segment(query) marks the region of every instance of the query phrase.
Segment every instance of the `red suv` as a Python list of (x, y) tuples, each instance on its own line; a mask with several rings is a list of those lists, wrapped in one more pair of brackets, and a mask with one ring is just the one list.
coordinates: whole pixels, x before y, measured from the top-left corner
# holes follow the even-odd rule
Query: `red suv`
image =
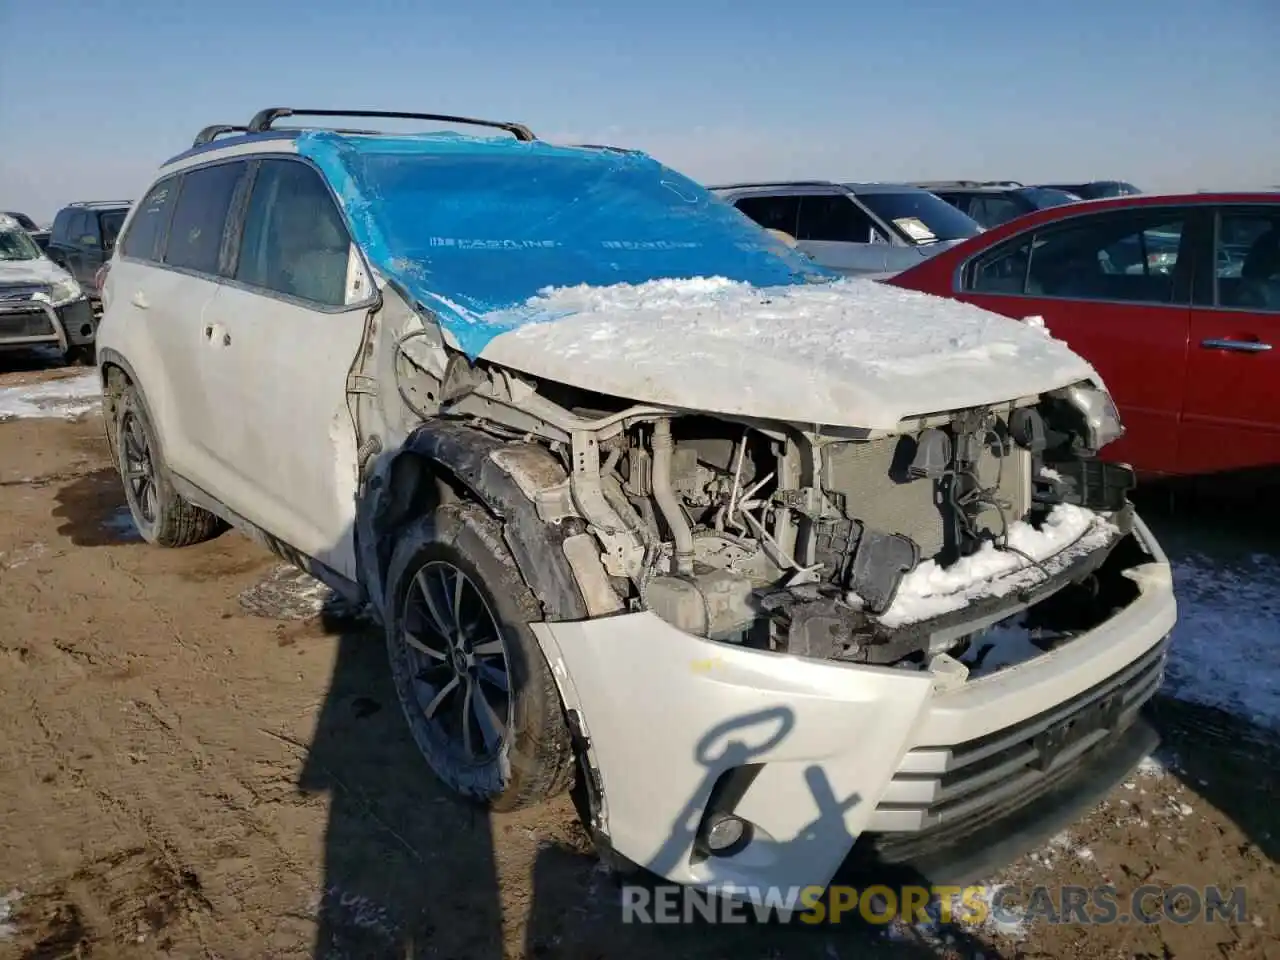
[(1041, 316), (1049, 330), (1089, 360), (1102, 376), (1116, 401), (1128, 432), (1104, 451), (1108, 459), (1128, 461), (1143, 475), (1201, 474), (1280, 464), (1280, 193), (1204, 193), (1188, 195), (1137, 195), (1043, 209), (996, 227), (891, 278), (889, 284), (967, 301), (1016, 319)]

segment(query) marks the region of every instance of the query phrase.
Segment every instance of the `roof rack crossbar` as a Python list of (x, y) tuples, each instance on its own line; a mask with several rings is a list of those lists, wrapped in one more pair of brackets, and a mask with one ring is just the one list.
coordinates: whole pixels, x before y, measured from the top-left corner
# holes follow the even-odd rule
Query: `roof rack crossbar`
[(324, 117), (360, 117), (392, 119), (426, 120), (445, 123), (456, 123), (494, 128), (510, 133), (517, 139), (523, 141), (533, 141), (537, 138), (529, 128), (519, 123), (487, 120), (458, 116), (408, 112), (357, 110), (323, 110), (278, 107), (262, 109), (254, 116), (248, 125), (247, 133), (259, 133), (271, 130), (273, 122), (284, 117), (299, 116)]
[(134, 201), (128, 200), (99, 200), (95, 201), (74, 201), (67, 204), (70, 207), (110, 206), (130, 205)]
[(226, 124), (215, 124), (202, 128), (193, 141), (193, 148), (199, 147), (211, 142), (217, 137), (223, 134), (236, 132), (243, 133), (248, 132), (246, 127)]

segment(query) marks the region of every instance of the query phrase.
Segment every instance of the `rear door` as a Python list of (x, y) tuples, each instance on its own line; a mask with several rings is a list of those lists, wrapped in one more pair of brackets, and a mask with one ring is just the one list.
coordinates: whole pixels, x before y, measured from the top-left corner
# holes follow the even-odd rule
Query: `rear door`
[(968, 261), (961, 273), (962, 298), (1015, 319), (1041, 316), (1049, 330), (1095, 366), (1114, 396), (1126, 427), (1126, 435), (1103, 451), (1107, 459), (1129, 462), (1144, 473), (1173, 473), (1178, 467), (1178, 434), (1187, 366), (1192, 258), (1185, 255), (1196, 240), (1188, 208), (1141, 208), (1074, 217), (1019, 234)]
[(82, 278), (83, 272), (81, 249), (83, 235), (86, 228), (87, 212), (81, 208), (74, 208), (69, 213), (65, 227), (65, 233), (58, 247), (58, 255), (56, 260), (78, 281)]
[(1227, 206), (1215, 211), (1211, 261), (1205, 244), (1204, 282), (1197, 285), (1191, 324), (1191, 348), (1178, 467), (1187, 474), (1280, 465), (1280, 205), (1255, 207)]
[(221, 428), (208, 436), (215, 456), (232, 477), (225, 502), (235, 511), (304, 554), (317, 559), (351, 579), (355, 576), (353, 541), (357, 471), (356, 435), (347, 395), (347, 379), (363, 337), (369, 303), (363, 263), (352, 244), (337, 204), (319, 172), (298, 157), (259, 160), (236, 233), (240, 235), (223, 283), (203, 318), (204, 393), (220, 400)]

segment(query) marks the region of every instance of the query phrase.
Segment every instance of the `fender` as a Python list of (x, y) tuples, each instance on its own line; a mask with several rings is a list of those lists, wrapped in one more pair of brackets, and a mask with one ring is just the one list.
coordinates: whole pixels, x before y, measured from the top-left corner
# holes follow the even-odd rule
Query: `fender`
[(119, 470), (119, 460), (113, 426), (116, 400), (109, 392), (105, 366), (111, 365), (120, 368), (134, 389), (148, 421), (152, 424), (155, 442), (162, 460), (164, 460), (164, 441), (156, 426), (157, 422), (149, 407), (145, 391), (131, 364), (118, 352), (110, 348), (98, 348), (96, 357), (103, 396), (103, 413), (104, 429), (113, 466)]
[(437, 420), (419, 426), (398, 450), (383, 455), (369, 473), (358, 510), (358, 541), (368, 594), (379, 609), (386, 589), (385, 579), (396, 528), (416, 511), (431, 510), (440, 500), (438, 481), (454, 481), (502, 522), (505, 539), (519, 569), (541, 605), (546, 621), (584, 620), (589, 617), (587, 605), (563, 549), (564, 539), (584, 531), (582, 522), (571, 518), (557, 523), (545, 522), (510, 473), (492, 459), (491, 454), (512, 445), (457, 421)]

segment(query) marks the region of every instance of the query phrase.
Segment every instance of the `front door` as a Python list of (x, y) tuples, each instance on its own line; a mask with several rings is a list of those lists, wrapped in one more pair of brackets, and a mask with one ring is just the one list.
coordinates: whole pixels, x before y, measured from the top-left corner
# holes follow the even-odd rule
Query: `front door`
[(280, 158), (259, 161), (243, 216), (242, 238), (229, 275), (204, 315), (207, 392), (223, 397), (226, 428), (211, 437), (217, 457), (235, 473), (237, 492), (227, 505), (283, 542), (352, 579), (356, 576), (353, 537), (357, 475), (357, 439), (347, 394), (347, 379), (362, 342), (369, 304), (349, 303), (350, 282), (362, 269), (336, 204), (320, 175), (302, 160)]
[(1188, 474), (1280, 465), (1280, 205), (1261, 207), (1224, 207), (1217, 213), (1212, 268), (1204, 272), (1212, 279), (1198, 287), (1191, 322), (1190, 360), (1179, 450), (1179, 467)]

